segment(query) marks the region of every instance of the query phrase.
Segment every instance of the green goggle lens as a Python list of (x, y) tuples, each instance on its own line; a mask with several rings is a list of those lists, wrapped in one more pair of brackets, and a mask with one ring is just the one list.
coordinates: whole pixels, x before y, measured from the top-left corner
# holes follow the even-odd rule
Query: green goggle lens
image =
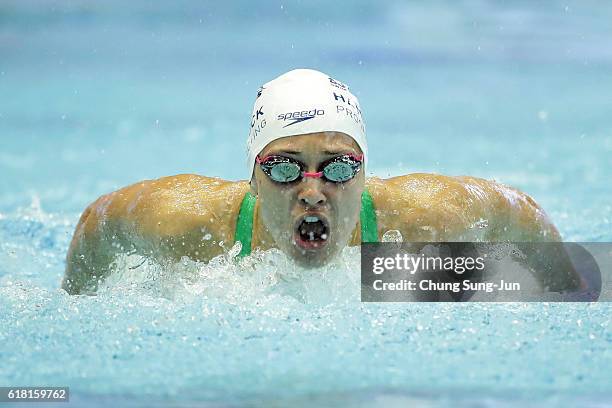
[(353, 167), (349, 164), (344, 162), (333, 162), (324, 167), (323, 171), (325, 178), (331, 181), (336, 182), (344, 182), (349, 180), (355, 176), (356, 172)]
[(300, 177), (301, 173), (301, 169), (299, 165), (295, 163), (287, 162), (281, 162), (270, 166), (270, 176), (274, 181), (281, 182), (290, 182), (295, 180)]

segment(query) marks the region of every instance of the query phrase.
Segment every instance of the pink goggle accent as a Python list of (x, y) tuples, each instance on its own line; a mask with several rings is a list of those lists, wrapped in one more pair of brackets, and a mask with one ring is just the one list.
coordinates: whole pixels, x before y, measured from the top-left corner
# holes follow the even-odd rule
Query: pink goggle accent
[(320, 178), (323, 176), (323, 172), (303, 172), (303, 177)]

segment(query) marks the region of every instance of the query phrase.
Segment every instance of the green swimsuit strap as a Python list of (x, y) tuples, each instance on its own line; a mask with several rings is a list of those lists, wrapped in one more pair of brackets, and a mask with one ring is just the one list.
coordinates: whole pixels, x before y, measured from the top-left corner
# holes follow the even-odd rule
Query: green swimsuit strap
[(248, 191), (247, 192), (242, 200), (236, 225), (234, 242), (241, 241), (241, 250), (238, 256), (241, 257), (251, 254), (252, 233), (253, 227), (253, 217), (256, 200), (256, 197)]
[[(251, 250), (254, 212), (256, 197), (249, 192), (247, 192), (244, 197), (241, 204), (235, 230), (235, 242), (240, 241), (242, 245), (241, 250), (238, 256), (241, 257), (251, 254)], [(361, 198), (361, 209), (360, 213), (361, 229), (361, 242), (378, 242), (377, 219), (372, 197), (365, 188)]]
[(361, 223), (361, 242), (378, 242), (378, 237), (377, 218), (373, 200), (367, 189), (364, 189), (362, 194), (361, 201), (360, 221)]

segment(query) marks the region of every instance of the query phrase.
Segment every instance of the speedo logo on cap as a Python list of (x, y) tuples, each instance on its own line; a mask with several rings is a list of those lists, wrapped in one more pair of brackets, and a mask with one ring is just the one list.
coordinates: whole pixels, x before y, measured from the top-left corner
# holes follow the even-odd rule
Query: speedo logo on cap
[(277, 120), (286, 121), (291, 121), (291, 122), (282, 127), (287, 127), (301, 122), (315, 118), (316, 116), (320, 116), (325, 115), (325, 111), (322, 109), (315, 109), (317, 108), (306, 111), (292, 112), (277, 115)]

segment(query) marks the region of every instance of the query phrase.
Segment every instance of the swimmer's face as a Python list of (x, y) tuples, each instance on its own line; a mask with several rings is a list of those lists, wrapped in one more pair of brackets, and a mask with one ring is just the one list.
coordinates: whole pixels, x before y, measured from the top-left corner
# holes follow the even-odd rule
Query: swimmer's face
[[(275, 246), (290, 256), (300, 265), (311, 267), (324, 265), (348, 244), (352, 233), (358, 223), (362, 192), (365, 184), (365, 173), (362, 168), (353, 179), (343, 183), (334, 183), (321, 178), (305, 177), (290, 183), (280, 183), (272, 181), (257, 164), (251, 184), (252, 192), (258, 196), (262, 221), (275, 241)], [(282, 138), (271, 143), (258, 155), (261, 159), (272, 154), (292, 158), (304, 164), (307, 172), (316, 172), (320, 170), (321, 163), (338, 156), (349, 153), (359, 155), (361, 151), (355, 141), (344, 133), (324, 132)]]

